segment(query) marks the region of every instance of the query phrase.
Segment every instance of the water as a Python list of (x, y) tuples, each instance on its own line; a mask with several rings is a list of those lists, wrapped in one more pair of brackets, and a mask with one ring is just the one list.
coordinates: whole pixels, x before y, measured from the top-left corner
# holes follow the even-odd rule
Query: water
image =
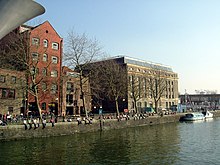
[(194, 164), (192, 165), (220, 164), (220, 159), (218, 159), (220, 154), (220, 118), (208, 121), (189, 123), (175, 123), (131, 128), (120, 130), (113, 130), (101, 132), (81, 134), (77, 134), (72, 136), (55, 137), (47, 138), (31, 139), (18, 141), (4, 142), (0, 143), (0, 165), (19, 164), (37, 164), (48, 165), (53, 164), (57, 165), (86, 164), (96, 165), (109, 164), (124, 164), (169, 165), (183, 165)]

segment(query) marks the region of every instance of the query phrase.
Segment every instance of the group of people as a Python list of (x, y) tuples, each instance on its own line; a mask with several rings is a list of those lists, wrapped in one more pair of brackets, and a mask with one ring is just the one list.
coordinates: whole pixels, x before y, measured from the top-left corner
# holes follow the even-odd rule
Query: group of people
[[(30, 129), (36, 129), (40, 127), (40, 118), (28, 118), (30, 119), (24, 118), (23, 123), (24, 127), (25, 125), (25, 130)], [(46, 118), (43, 118), (42, 121), (42, 129), (46, 128), (46, 124), (47, 124)], [(51, 116), (50, 122), (52, 125), (53, 128), (55, 125), (55, 121)], [(29, 125), (29, 129), (28, 127)]]
[(23, 116), (22, 112), (20, 115), (12, 115), (9, 113), (6, 114), (0, 114), (0, 126), (5, 126), (9, 123), (16, 123), (20, 121), (21, 119), (22, 121)]

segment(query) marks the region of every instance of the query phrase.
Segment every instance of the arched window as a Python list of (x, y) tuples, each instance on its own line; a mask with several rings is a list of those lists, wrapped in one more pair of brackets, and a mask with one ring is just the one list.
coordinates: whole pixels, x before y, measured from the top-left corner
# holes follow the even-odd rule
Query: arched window
[(44, 68), (42, 70), (42, 75), (45, 76), (47, 75), (47, 70), (48, 69)]
[(58, 71), (56, 70), (52, 70), (51, 73), (51, 77), (57, 77), (58, 75)]
[(48, 55), (44, 53), (43, 56), (43, 61), (46, 62), (48, 61)]
[(43, 42), (44, 47), (48, 47), (48, 40), (44, 39)]
[(47, 90), (47, 84), (44, 82), (42, 82), (42, 90), (45, 91)]
[(46, 103), (44, 102), (43, 101), (41, 109), (44, 110), (46, 110)]

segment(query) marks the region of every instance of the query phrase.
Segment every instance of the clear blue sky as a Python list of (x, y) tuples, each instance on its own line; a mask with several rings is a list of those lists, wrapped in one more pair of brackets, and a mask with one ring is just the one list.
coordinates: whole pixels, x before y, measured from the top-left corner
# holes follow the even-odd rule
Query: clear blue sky
[(48, 20), (64, 40), (64, 43), (68, 33), (72, 28), (77, 33), (85, 33), (91, 38), (95, 37), (100, 43), (105, 51), (112, 56), (120, 55), (124, 55), (171, 66), (176, 73), (177, 71), (179, 78), (179, 91), (183, 94), (186, 89), (188, 93), (193, 93), (197, 90), (217, 90), (220, 94), (220, 0), (62, 0), (35, 0), (46, 8), (46, 13), (29, 22), (32, 24)]

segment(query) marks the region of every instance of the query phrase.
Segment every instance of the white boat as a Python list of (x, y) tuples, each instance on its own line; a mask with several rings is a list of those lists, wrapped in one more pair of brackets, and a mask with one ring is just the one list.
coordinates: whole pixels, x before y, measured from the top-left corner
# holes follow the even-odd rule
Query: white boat
[(205, 118), (204, 114), (202, 113), (197, 112), (195, 113), (188, 113), (184, 116), (183, 120), (188, 121), (189, 121), (204, 120)]
[(204, 112), (202, 112), (206, 119), (207, 118), (213, 118), (213, 113), (212, 113), (208, 111)]

